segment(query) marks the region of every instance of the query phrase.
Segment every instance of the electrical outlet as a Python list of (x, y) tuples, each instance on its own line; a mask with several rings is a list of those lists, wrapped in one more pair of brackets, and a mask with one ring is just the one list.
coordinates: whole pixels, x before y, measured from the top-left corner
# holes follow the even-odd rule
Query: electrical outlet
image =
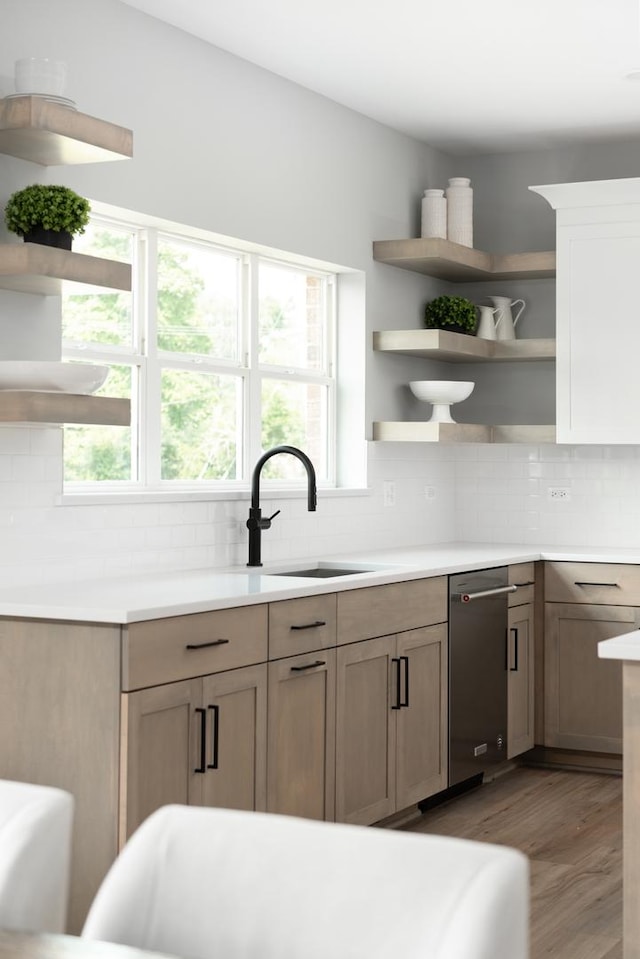
[(395, 482), (389, 481), (383, 482), (383, 502), (385, 507), (393, 507), (396, 503), (396, 486)]
[(426, 500), (432, 500), (436, 498), (436, 488), (432, 486), (424, 486), (424, 496)]
[(548, 499), (554, 501), (571, 502), (571, 489), (564, 487), (548, 487)]

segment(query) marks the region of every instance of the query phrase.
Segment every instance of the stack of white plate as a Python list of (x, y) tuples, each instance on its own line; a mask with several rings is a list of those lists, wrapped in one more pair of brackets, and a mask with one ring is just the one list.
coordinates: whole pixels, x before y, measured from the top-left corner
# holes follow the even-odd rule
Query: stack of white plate
[(29, 96), (35, 96), (48, 101), (55, 103), (73, 110), (77, 109), (76, 103), (72, 100), (65, 97), (46, 94), (42, 94), (35, 92), (30, 93), (16, 93), (5, 96), (7, 100), (22, 98)]

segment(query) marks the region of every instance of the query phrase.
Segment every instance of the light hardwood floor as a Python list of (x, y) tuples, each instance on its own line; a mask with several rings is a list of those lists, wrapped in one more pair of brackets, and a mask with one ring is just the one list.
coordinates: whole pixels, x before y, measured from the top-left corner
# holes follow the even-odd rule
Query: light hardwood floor
[(531, 871), (531, 959), (622, 959), (622, 781), (620, 777), (600, 774), (520, 768), (507, 773), (471, 792), (425, 814), (403, 828), (411, 830), (453, 836), (507, 845), (520, 849), (530, 857)]

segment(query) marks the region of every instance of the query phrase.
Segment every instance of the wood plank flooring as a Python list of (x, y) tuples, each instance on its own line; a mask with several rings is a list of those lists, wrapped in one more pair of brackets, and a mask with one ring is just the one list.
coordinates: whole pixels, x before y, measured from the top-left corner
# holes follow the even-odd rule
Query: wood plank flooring
[(531, 871), (531, 959), (622, 959), (622, 778), (610, 775), (528, 768), (522, 767), (509, 772), (469, 793), (427, 812), (402, 828), (414, 831), (454, 836), (507, 845), (520, 849), (529, 856)]

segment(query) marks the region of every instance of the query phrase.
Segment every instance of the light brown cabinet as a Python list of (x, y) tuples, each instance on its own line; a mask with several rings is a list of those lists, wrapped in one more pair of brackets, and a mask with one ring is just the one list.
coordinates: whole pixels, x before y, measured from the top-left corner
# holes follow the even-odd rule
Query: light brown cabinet
[(125, 803), (121, 813), (121, 843), (125, 840), (149, 814), (160, 806), (171, 803), (208, 805), (251, 810), (266, 810), (266, 757), (267, 665), (261, 664), (203, 677), (153, 687), (122, 695), (122, 755)]
[(338, 647), (336, 725), (336, 820), (367, 825), (384, 818), (447, 787), (447, 630), (445, 625), (436, 625)]
[(627, 564), (549, 562), (545, 564), (544, 699), (544, 746), (617, 754), (622, 753), (622, 675), (620, 661), (598, 659), (597, 645), (600, 641), (637, 629), (640, 624), (640, 567)]
[(598, 642), (640, 628), (640, 609), (632, 607), (584, 604), (547, 603), (545, 611), (545, 721), (544, 742), (547, 746), (618, 754), (622, 753), (622, 683), (621, 662), (598, 659)]
[(509, 594), (507, 673), (508, 726), (507, 735), (507, 758), (511, 759), (534, 747), (535, 689), (535, 619), (534, 615), (535, 571), (533, 562), (511, 565), (508, 571), (509, 584), (518, 586), (517, 592)]
[(445, 576), (338, 593), (338, 645), (336, 723), (336, 820), (364, 824), (375, 822), (447, 787), (447, 582)]
[(336, 649), (332, 648), (288, 658), (269, 663), (268, 697), (269, 702), (267, 811), (329, 821), (334, 820), (335, 780), (335, 707)]
[(267, 808), (271, 812), (330, 821), (334, 819), (335, 793), (336, 594), (323, 594), (269, 603), (268, 756)]
[(527, 603), (520, 606), (510, 606), (508, 614), (508, 713), (507, 758), (511, 759), (534, 747), (534, 609), (532, 604)]

